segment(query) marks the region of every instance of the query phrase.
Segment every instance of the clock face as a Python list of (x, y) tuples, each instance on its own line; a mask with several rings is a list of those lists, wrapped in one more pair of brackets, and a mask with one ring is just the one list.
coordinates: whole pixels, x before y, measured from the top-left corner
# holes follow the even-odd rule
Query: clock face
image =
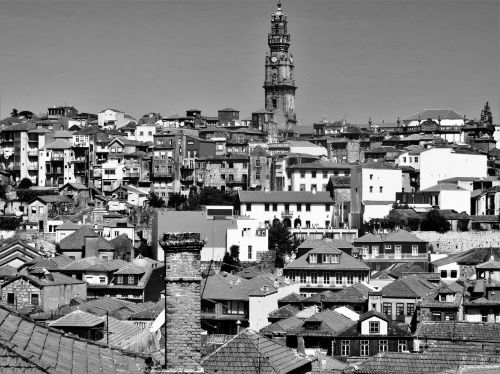
[(271, 59), (271, 60), (273, 63), (277, 62), (277, 57), (273, 56)]

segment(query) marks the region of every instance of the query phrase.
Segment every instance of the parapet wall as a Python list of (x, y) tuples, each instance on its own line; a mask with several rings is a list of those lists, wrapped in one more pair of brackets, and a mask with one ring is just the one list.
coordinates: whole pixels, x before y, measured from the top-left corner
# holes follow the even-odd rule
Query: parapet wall
[(465, 251), (472, 248), (485, 247), (500, 247), (500, 231), (495, 230), (493, 231), (478, 231), (456, 232), (448, 232), (443, 234), (432, 231), (414, 231), (411, 233), (423, 240), (428, 241), (435, 253), (455, 253)]

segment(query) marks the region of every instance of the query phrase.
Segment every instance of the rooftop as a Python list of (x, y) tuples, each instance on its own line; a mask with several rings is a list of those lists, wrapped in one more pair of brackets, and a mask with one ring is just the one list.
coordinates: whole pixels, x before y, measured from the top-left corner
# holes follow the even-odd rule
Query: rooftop
[(238, 191), (239, 198), (241, 203), (293, 203), (332, 204), (333, 200), (330, 196), (329, 192), (319, 192), (313, 193), (305, 191)]

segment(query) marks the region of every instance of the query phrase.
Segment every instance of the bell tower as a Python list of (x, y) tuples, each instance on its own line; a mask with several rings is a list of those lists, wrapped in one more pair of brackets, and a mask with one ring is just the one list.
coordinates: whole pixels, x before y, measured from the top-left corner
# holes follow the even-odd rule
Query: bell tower
[(265, 68), (265, 80), (264, 84), (265, 96), (265, 110), (274, 113), (273, 118), (279, 129), (289, 129), (296, 125), (295, 102), (295, 92), (297, 88), (295, 84), (293, 55), (289, 53), (290, 39), (290, 35), (287, 31), (287, 16), (282, 10), (280, 1), (277, 5), (277, 9), (271, 16), (271, 31), (268, 35), (269, 52), (266, 53)]

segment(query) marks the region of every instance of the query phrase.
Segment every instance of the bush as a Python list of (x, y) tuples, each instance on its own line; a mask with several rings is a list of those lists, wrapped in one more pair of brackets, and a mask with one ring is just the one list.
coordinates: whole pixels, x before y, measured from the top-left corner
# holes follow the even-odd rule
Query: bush
[(451, 226), (449, 222), (436, 210), (430, 210), (427, 214), (421, 224), (421, 231), (436, 231), (440, 233), (444, 233), (450, 230)]
[(33, 185), (32, 181), (28, 178), (24, 178), (19, 182), (18, 187), (20, 189), (28, 189), (32, 187)]
[(148, 204), (150, 207), (161, 208), (165, 207), (166, 205), (165, 201), (162, 198), (158, 197), (160, 196), (152, 191), (151, 191), (148, 197)]
[(15, 230), (19, 227), (21, 223), (21, 219), (19, 217), (11, 216), (0, 216), (0, 230), (4, 230), (9, 231)]

